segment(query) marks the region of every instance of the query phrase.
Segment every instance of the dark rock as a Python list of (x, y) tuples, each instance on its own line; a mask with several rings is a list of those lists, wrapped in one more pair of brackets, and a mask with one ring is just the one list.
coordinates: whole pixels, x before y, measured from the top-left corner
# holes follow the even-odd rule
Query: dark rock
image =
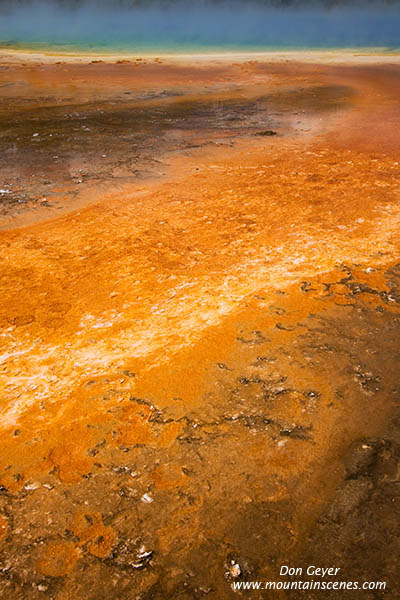
[(376, 443), (370, 442), (367, 440), (356, 440), (350, 447), (346, 457), (345, 456), (346, 476), (349, 479), (353, 479), (359, 476), (368, 474), (376, 461), (378, 452), (378, 447)]
[(256, 133), (255, 135), (260, 136), (264, 136), (266, 137), (273, 136), (277, 135), (277, 132), (272, 130), (264, 130), (266, 131), (261, 131)]

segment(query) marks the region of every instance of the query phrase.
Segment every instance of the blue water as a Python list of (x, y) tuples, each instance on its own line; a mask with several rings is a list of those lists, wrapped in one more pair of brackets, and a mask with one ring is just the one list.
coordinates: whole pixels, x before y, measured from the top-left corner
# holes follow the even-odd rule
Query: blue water
[(67, 52), (81, 51), (92, 52), (151, 52), (258, 51), (269, 49), (296, 48), (384, 48), (394, 50), (400, 48), (400, 7), (351, 8), (326, 11), (320, 9), (278, 10), (255, 5), (227, 4), (216, 6), (197, 4), (193, 6), (177, 4), (164, 8), (149, 6), (140, 8), (115, 10), (97, 5), (86, 5), (74, 10), (55, 8), (53, 4), (40, 3), (0, 12), (0, 44), (12, 47), (33, 47), (60, 50)]

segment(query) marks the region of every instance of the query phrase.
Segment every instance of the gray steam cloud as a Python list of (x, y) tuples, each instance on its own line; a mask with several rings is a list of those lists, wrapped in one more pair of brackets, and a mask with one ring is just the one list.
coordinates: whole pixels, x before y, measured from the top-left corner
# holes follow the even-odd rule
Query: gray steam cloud
[(101, 0), (0, 0), (0, 41), (3, 45), (34, 44), (52, 44), (68, 48), (78, 45), (90, 48), (148, 49), (153, 48), (176, 50), (204, 47), (230, 48), (364, 46), (400, 47), (400, 0), (251, 0), (247, 2), (236, 0)]

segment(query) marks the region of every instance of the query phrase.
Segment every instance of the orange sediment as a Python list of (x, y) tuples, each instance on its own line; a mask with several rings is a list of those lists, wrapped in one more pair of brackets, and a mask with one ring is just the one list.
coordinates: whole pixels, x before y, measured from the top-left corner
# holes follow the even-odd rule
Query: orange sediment
[[(205, 147), (169, 157), (168, 175), (158, 181), (125, 185), (118, 192), (111, 189), (97, 203), (50, 221), (3, 233), (0, 246), (2, 293), (0, 320), (2, 325), (0, 379), (3, 390), (0, 409), (0, 484), (12, 495), (50, 485), (47, 511), (56, 511), (55, 493), (71, 489), (72, 500), (61, 500), (70, 512), (49, 528), (54, 536), (70, 529), (75, 539), (46, 543), (36, 568), (47, 577), (65, 577), (84, 560), (108, 560), (117, 543), (133, 536), (138, 521), (152, 532), (152, 542), (162, 555), (177, 556), (194, 570), (191, 541), (196, 535), (203, 552), (210, 534), (221, 540), (221, 553), (243, 545), (244, 554), (262, 550), (258, 538), (240, 532), (240, 527), (269, 526), (260, 506), (270, 502), (271, 556), (286, 556), (293, 552), (343, 476), (342, 452), (353, 439), (379, 435), (386, 425), (396, 384), (395, 331), (400, 309), (395, 292), (399, 256), (400, 190), (399, 164), (394, 133), (388, 135), (385, 153), (361, 142), (342, 146), (372, 109), (377, 88), (359, 75), (362, 89), (369, 89), (373, 99), (356, 100), (341, 129), (310, 138), (241, 138), (231, 147)], [(390, 115), (398, 102), (383, 85), (385, 97)], [(346, 80), (346, 72), (337, 67), (331, 78)], [(37, 529), (47, 529), (39, 515)], [(224, 579), (215, 586), (223, 594)], [(376, 355), (375, 340), (384, 363)], [(387, 333), (376, 341), (380, 328)], [(236, 502), (240, 519), (232, 510)]]

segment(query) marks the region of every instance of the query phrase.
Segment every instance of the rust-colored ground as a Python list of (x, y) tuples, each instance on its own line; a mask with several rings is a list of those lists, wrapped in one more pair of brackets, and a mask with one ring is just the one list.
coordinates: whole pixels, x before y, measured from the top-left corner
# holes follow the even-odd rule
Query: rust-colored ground
[[(387, 581), (387, 592), (363, 592), (363, 599), (396, 598), (398, 586), (399, 451), (400, 273), (400, 69), (399, 65), (345, 66), (251, 62), (186, 65), (142, 61), (116, 64), (8, 64), (5, 59), (0, 73), (1, 209), (0, 272), (1, 284), (0, 591), (5, 600), (52, 598), (56, 600), (103, 600), (266, 597), (266, 592), (232, 592), (231, 581), (278, 579), (280, 564), (338, 566), (342, 581)], [(268, 592), (276, 598), (320, 598), (321, 592)], [(343, 599), (357, 592), (338, 592)]]

